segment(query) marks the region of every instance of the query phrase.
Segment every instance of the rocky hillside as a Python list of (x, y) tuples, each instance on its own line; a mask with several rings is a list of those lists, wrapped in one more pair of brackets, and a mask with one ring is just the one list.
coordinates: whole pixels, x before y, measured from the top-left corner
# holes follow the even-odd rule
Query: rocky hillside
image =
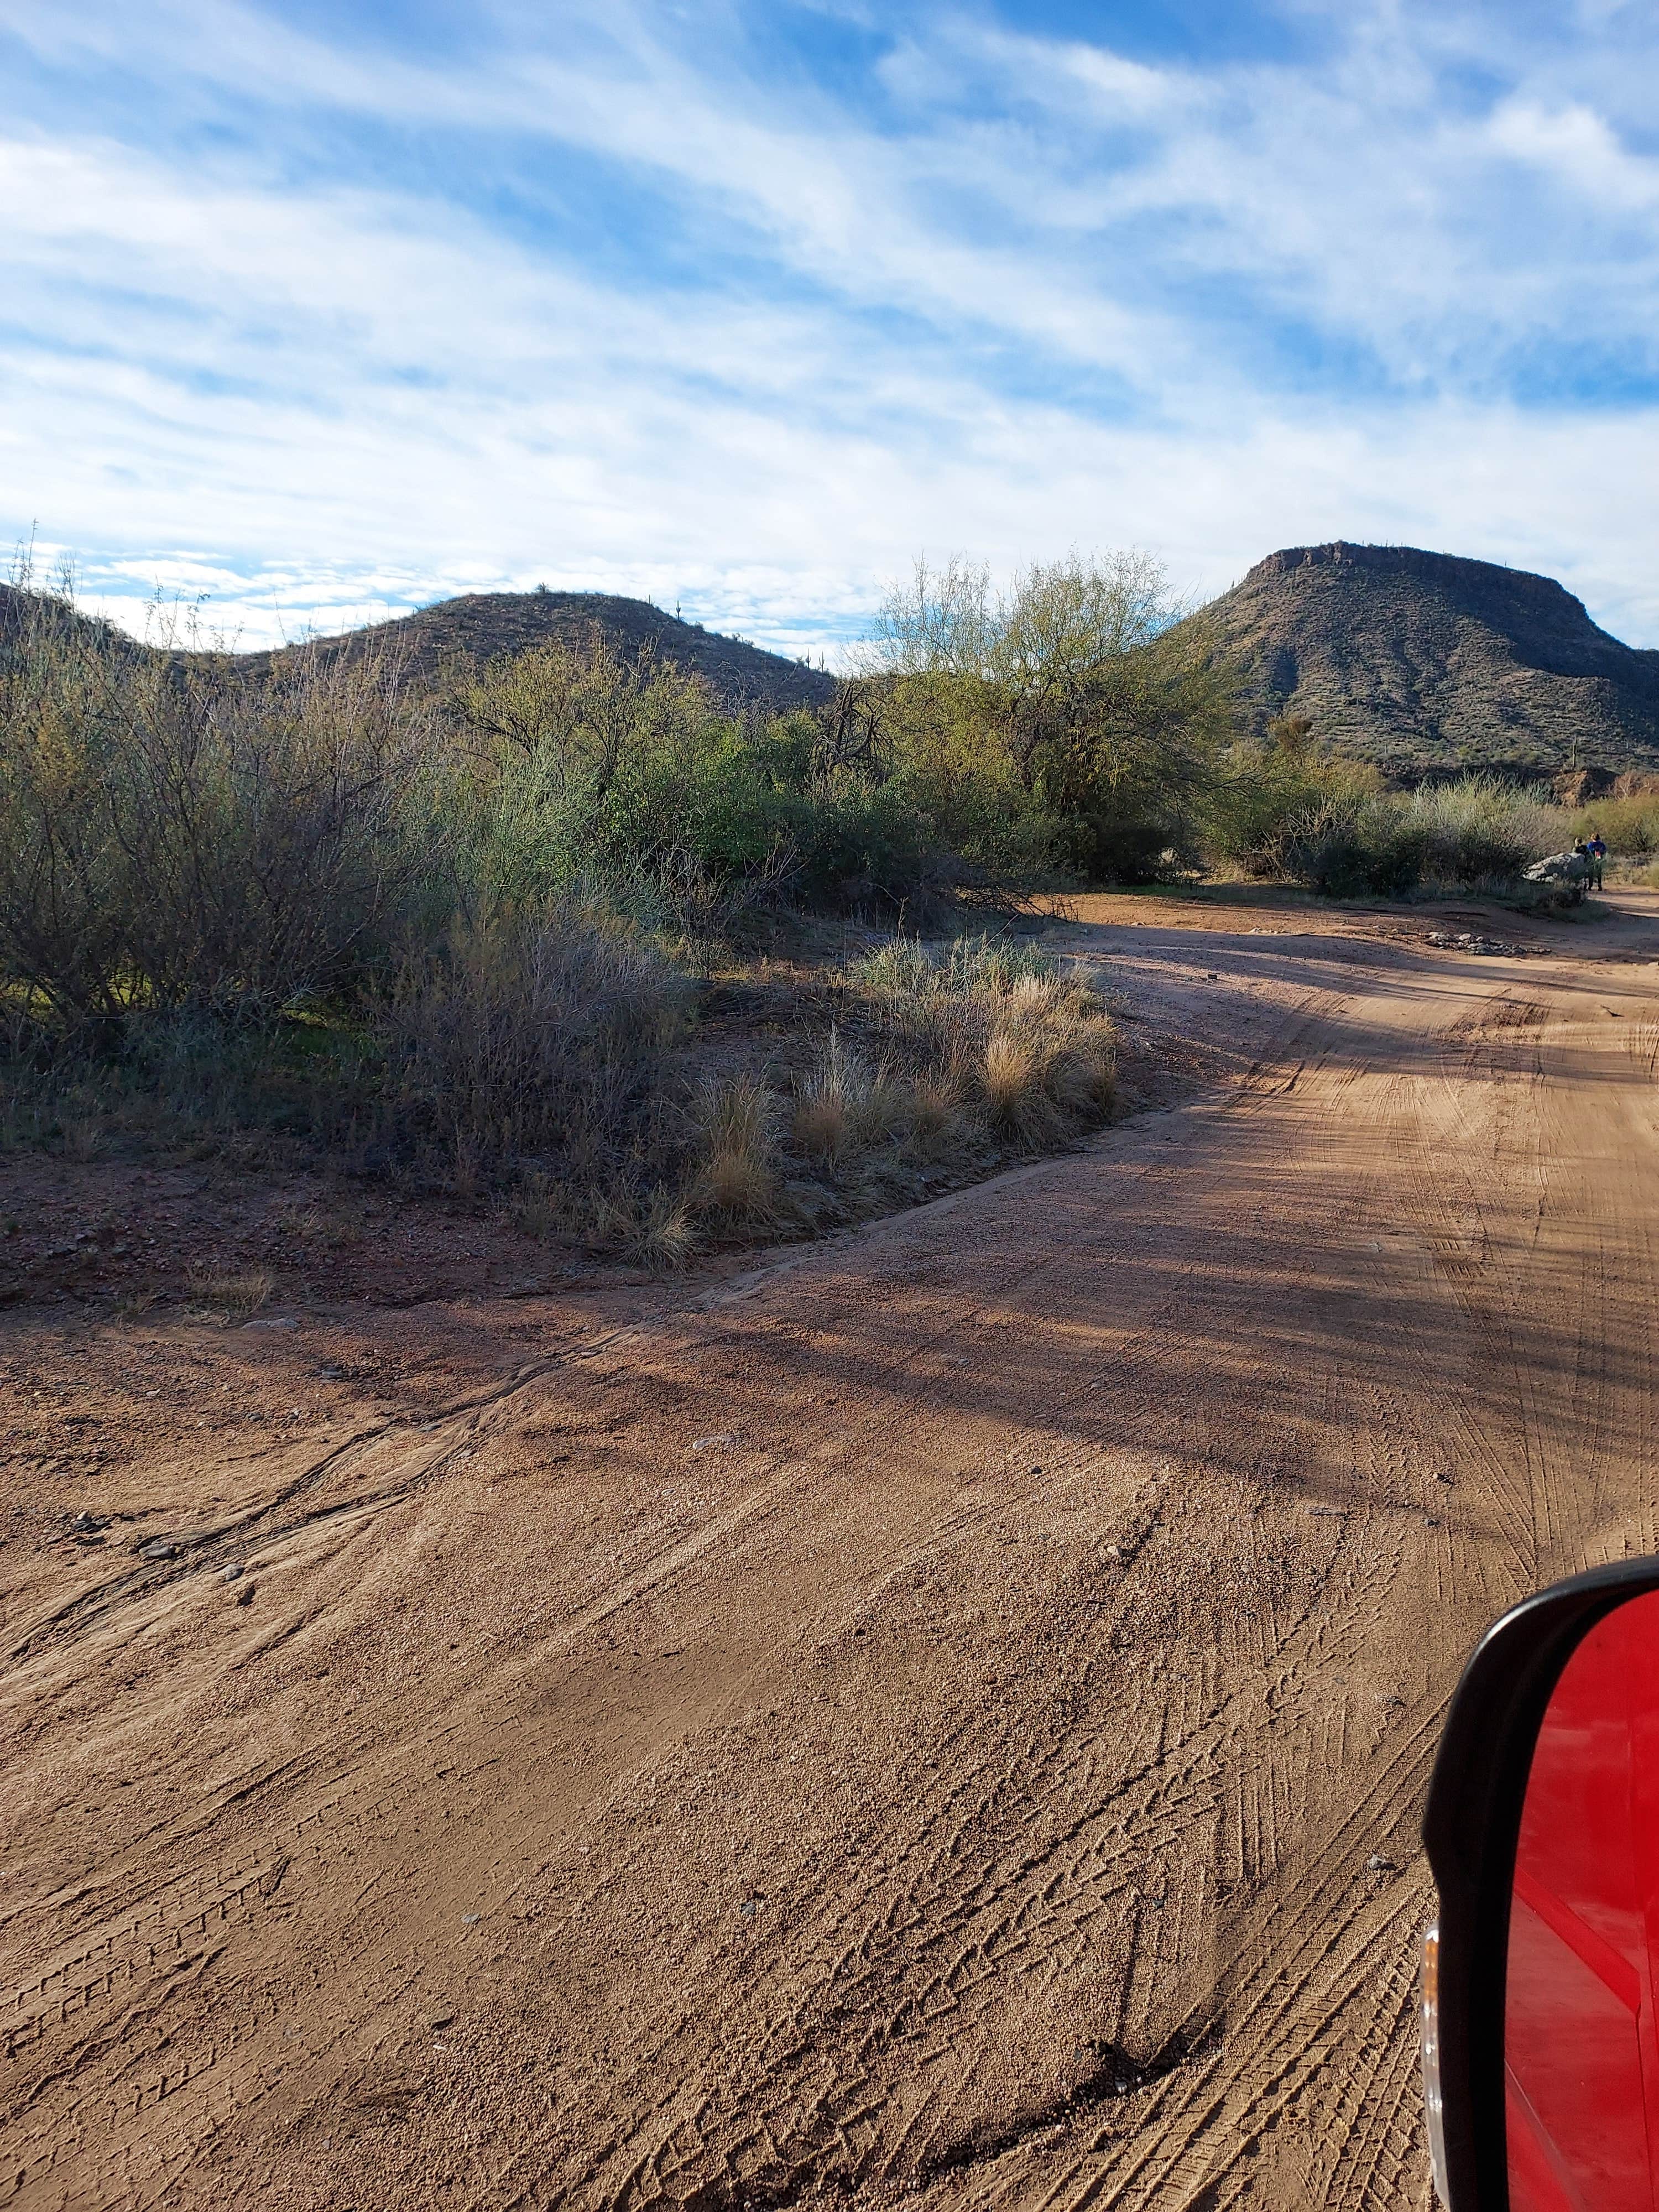
[[(821, 704), (835, 695), (837, 680), (823, 672), (674, 617), (644, 601), (605, 593), (538, 592), (474, 594), (444, 601), (404, 617), (294, 647), (236, 654), (234, 660), (256, 675), (304, 649), (330, 657), (381, 653), (411, 674), (429, 678), (448, 660), (464, 654), (481, 663), (521, 651), (550, 636), (577, 637), (597, 627), (629, 656), (650, 649), (664, 662), (702, 678), (719, 702), (732, 710), (754, 706), (774, 710)], [(64, 617), (89, 636), (123, 651), (149, 652), (106, 621), (64, 611)], [(32, 595), (0, 583), (0, 638), (20, 626)]]
[[(671, 615), (645, 601), (606, 594), (539, 591), (532, 592), (474, 594), (444, 601), (406, 617), (319, 641), (312, 649), (330, 655), (380, 652), (396, 658), (422, 675), (431, 676), (451, 656), (468, 654), (479, 663), (520, 652), (551, 636), (576, 637), (597, 627), (629, 655), (648, 649), (665, 663), (702, 678), (718, 700), (729, 708), (756, 706), (775, 710), (822, 703), (835, 693), (836, 679), (821, 672)], [(269, 663), (279, 655), (250, 656)]]
[(1659, 653), (1630, 648), (1596, 627), (1580, 601), (1550, 578), (1412, 548), (1335, 544), (1273, 552), (1203, 612), (1224, 653), (1241, 670), (1247, 711), (1257, 727), (1276, 713), (1304, 714), (1340, 750), (1375, 760), (1390, 775), (1410, 780), (1474, 767), (1533, 776), (1577, 767), (1610, 770), (1659, 768)]

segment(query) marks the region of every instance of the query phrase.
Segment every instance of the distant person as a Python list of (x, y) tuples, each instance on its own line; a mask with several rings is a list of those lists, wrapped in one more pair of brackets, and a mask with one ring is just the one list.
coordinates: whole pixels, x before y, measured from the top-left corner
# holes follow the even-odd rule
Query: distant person
[(1590, 867), (1589, 882), (1592, 887), (1600, 890), (1603, 884), (1603, 867), (1607, 848), (1597, 831), (1593, 830), (1586, 846), (1586, 854)]

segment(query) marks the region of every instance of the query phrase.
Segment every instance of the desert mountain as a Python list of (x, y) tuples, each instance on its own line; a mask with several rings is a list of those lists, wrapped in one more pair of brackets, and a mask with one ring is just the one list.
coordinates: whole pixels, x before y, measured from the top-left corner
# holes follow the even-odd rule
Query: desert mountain
[(13, 640), (26, 629), (31, 613), (39, 611), (44, 602), (56, 607), (61, 618), (87, 641), (108, 647), (138, 652), (144, 649), (128, 634), (106, 620), (72, 611), (64, 600), (0, 581), (0, 644)]
[(428, 677), (450, 658), (465, 653), (479, 663), (520, 653), (550, 637), (575, 638), (597, 628), (629, 656), (649, 650), (663, 663), (703, 678), (716, 698), (730, 708), (755, 706), (775, 710), (818, 704), (835, 694), (836, 678), (809, 666), (672, 616), (643, 600), (601, 593), (540, 591), (468, 595), (441, 602), (400, 618), (317, 641), (311, 649), (329, 656), (383, 653)]
[[(732, 710), (753, 706), (773, 710), (820, 704), (835, 695), (836, 679), (823, 672), (668, 614), (646, 601), (602, 593), (540, 592), (466, 595), (434, 605), (406, 617), (313, 641), (309, 646), (235, 654), (235, 660), (255, 674), (304, 649), (331, 658), (377, 653), (400, 665), (411, 675), (429, 678), (454, 656), (468, 655), (479, 663), (525, 650), (552, 636), (576, 638), (597, 628), (629, 657), (648, 649), (665, 663), (702, 678), (720, 702)], [(18, 623), (28, 595), (0, 583), (0, 636)], [(112, 625), (91, 617), (76, 616), (76, 625), (108, 642), (132, 643)]]
[(1376, 760), (1390, 775), (1413, 779), (1472, 767), (1533, 776), (1578, 767), (1613, 770), (1659, 768), (1659, 652), (1632, 649), (1595, 626), (1581, 602), (1550, 578), (1413, 548), (1338, 544), (1275, 551), (1203, 611), (1222, 652), (1241, 669), (1247, 713), (1257, 726), (1285, 711), (1311, 718), (1316, 732), (1344, 751)]

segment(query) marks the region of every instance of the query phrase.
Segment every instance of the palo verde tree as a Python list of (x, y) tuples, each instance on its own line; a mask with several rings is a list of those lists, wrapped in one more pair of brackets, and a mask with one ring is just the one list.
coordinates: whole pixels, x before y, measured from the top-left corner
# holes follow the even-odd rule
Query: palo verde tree
[(1232, 689), (1199, 622), (1184, 621), (1161, 564), (1146, 553), (1125, 551), (1035, 564), (1018, 573), (1006, 592), (994, 592), (986, 568), (954, 557), (936, 569), (919, 562), (908, 582), (893, 590), (881, 610), (868, 659), (890, 684), (894, 742), (959, 776), (1000, 783), (1056, 827), (1060, 856), (1087, 877), (1137, 878), (1155, 873), (1164, 853), (1190, 845), (1194, 805), (1233, 726)]

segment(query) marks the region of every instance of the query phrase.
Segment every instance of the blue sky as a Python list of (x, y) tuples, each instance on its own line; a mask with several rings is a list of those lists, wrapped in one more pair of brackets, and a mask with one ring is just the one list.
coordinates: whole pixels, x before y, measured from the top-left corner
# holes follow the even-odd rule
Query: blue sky
[(636, 592), (787, 650), (836, 654), (916, 552), (968, 551), (1002, 568), (1072, 547), (1147, 545), (1193, 595), (1220, 589), (1273, 547), (1337, 536), (1416, 543), (1555, 573), (1631, 642), (1659, 645), (1652, 522), (1659, 457), (1659, 21), (1650, 0), (1182, 0), (933, 7), (849, 0), (562, 0), (535, 6), (442, 0), (0, 0), (0, 531), (76, 558), (85, 596), (138, 624), (148, 593), (203, 599), (205, 619), (246, 643), (366, 619), (460, 590), (549, 584)]

